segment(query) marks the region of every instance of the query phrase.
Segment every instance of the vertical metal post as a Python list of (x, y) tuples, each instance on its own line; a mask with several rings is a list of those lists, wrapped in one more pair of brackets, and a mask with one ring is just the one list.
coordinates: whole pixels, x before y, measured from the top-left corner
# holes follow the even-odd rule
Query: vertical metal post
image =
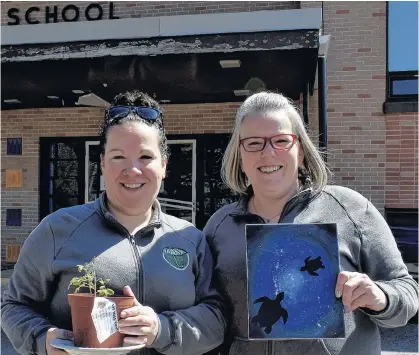
[(309, 123), (308, 113), (309, 107), (308, 101), (309, 89), (309, 83), (307, 82), (306, 86), (303, 93), (303, 116), (306, 127), (308, 127)]
[[(327, 152), (327, 110), (326, 79), (326, 56), (319, 56), (318, 59), (318, 104), (319, 126), (319, 147), (320, 151)], [(327, 157), (325, 154), (324, 157), (325, 161), (327, 161)]]

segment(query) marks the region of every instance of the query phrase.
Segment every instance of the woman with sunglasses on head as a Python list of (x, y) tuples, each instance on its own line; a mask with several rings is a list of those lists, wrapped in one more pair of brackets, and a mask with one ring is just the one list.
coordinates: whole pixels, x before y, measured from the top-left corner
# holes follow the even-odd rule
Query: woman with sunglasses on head
[[(223, 159), (222, 174), (227, 185), (240, 196), (239, 202), (222, 207), (209, 220), (204, 231), (215, 259), (215, 278), (220, 292), (229, 303), (232, 318), (226, 342), (223, 347), (222, 354), (239, 355), (269, 354), (276, 355), (288, 354), (299, 355), (349, 355), (358, 354), (381, 355), (381, 348), (378, 327), (402, 327), (418, 311), (418, 286), (409, 274), (390, 230), (382, 216), (368, 200), (353, 190), (338, 186), (327, 186), (328, 171), (318, 151), (308, 137), (301, 117), (290, 101), (279, 94), (262, 92), (251, 96), (238, 109), (235, 127)], [(299, 224), (322, 223), (336, 223), (338, 236), (341, 268), (335, 287), (336, 297), (341, 298), (345, 309), (346, 339), (263, 341), (249, 341), (245, 224), (290, 223)], [(259, 330), (250, 326), (250, 336)], [(316, 305), (306, 304), (310, 308)], [(305, 306), (301, 305), (301, 313)]]
[(135, 306), (122, 312), (118, 330), (125, 335), (125, 345), (146, 344), (140, 354), (202, 354), (216, 347), (223, 341), (225, 326), (220, 296), (212, 287), (213, 260), (203, 234), (188, 222), (162, 213), (157, 197), (166, 169), (168, 148), (163, 126), (161, 109), (156, 101), (141, 92), (127, 92), (116, 97), (105, 115), (100, 132), (105, 145), (100, 163), (107, 190), (94, 202), (59, 210), (46, 217), (26, 240), (4, 296), (2, 306), (2, 327), (16, 349), (22, 354), (37, 354), (60, 355), (65, 353), (49, 345), (52, 339), (71, 337), (71, 317), (67, 298), (69, 281), (78, 274), (76, 266), (84, 264), (95, 258), (95, 270), (98, 277), (111, 280), (109, 286), (117, 294), (135, 297)]

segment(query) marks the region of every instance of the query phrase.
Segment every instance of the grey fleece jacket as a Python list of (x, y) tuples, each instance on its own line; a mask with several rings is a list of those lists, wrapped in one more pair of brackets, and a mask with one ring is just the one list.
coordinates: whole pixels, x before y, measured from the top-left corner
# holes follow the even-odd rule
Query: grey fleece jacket
[[(111, 280), (109, 286), (118, 294), (122, 294), (123, 287), (129, 284), (140, 303), (151, 307), (158, 315), (160, 322), (160, 331), (152, 347), (136, 352), (140, 354), (201, 354), (219, 345), (223, 340), (226, 326), (222, 311), (221, 298), (212, 286), (213, 259), (203, 234), (188, 222), (162, 213), (157, 201), (154, 206), (154, 212), (151, 223), (133, 236), (110, 214), (106, 207), (104, 194), (94, 202), (60, 210), (46, 217), (26, 240), (2, 301), (1, 310), (2, 327), (16, 349), (23, 355), (46, 354), (45, 342), (47, 328), (54, 327), (72, 330), (70, 310), (67, 299), (67, 287), (71, 278), (80, 275), (75, 265), (87, 263), (96, 257), (95, 267), (98, 277)], [(169, 255), (174, 248), (186, 251), (182, 265), (176, 263)]]
[(207, 223), (204, 232), (215, 257), (215, 273), (220, 291), (229, 302), (232, 310), (232, 324), (222, 353), (233, 355), (283, 355), (287, 354), (300, 355), (355, 355), (381, 355), (380, 337), (377, 325), (384, 327), (394, 327), (403, 326), (418, 311), (418, 286), (408, 273), (389, 227), (382, 216), (370, 202), (358, 193), (347, 188), (335, 186), (329, 186), (315, 198), (310, 190), (305, 190), (294, 197), (286, 204), (278, 223), (337, 223), (341, 270), (365, 273), (384, 291), (388, 298), (388, 306), (380, 313), (360, 309), (345, 315), (346, 339), (325, 340), (248, 341), (248, 327), (245, 224), (264, 222), (259, 216), (248, 213), (248, 198), (244, 197), (237, 203), (227, 205), (216, 212)]

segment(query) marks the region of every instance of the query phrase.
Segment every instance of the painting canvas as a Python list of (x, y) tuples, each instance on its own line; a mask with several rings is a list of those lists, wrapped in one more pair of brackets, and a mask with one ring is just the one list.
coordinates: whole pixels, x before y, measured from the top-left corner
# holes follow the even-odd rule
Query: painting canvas
[(344, 310), (341, 299), (337, 299), (334, 291), (339, 270), (339, 257), (336, 224), (250, 224), (246, 226), (247, 244), (249, 333), (249, 339), (296, 339), (319, 338), (345, 338), (344, 317)]

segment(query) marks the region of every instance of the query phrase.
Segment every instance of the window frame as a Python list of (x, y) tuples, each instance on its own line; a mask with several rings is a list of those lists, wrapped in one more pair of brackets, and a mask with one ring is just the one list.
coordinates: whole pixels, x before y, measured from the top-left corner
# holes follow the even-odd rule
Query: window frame
[(387, 72), (387, 97), (389, 101), (413, 101), (418, 100), (418, 94), (393, 94), (393, 82), (401, 80), (418, 80), (418, 71), (395, 71), (393, 72)]
[(392, 232), (398, 247), (406, 264), (409, 263), (418, 264), (418, 256), (417, 252), (418, 248), (418, 208), (385, 208), (385, 219)]
[(417, 112), (418, 108), (418, 94), (410, 94), (398, 95), (393, 93), (393, 82), (399, 80), (418, 80), (418, 70), (394, 71), (389, 71), (389, 1), (386, 2), (386, 101), (384, 104), (384, 113), (399, 112)]

